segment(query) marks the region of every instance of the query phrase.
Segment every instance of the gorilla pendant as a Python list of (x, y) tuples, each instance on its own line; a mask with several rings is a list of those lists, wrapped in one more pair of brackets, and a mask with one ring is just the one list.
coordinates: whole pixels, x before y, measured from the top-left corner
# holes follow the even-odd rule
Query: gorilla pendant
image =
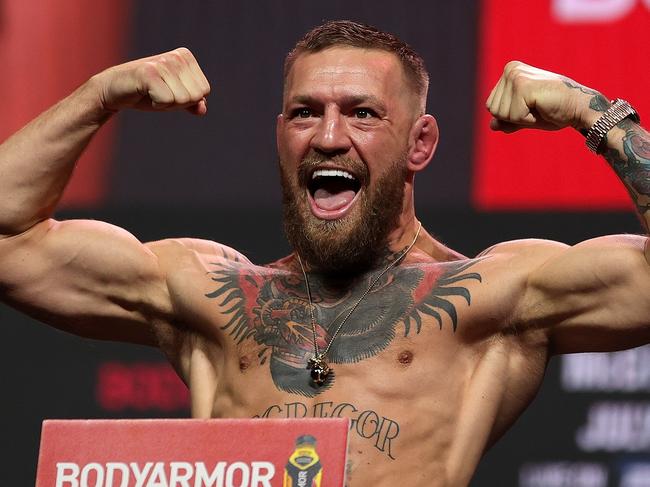
[(312, 381), (316, 384), (320, 386), (324, 383), (331, 370), (329, 366), (325, 361), (322, 354), (319, 354), (309, 359), (308, 363), (308, 367), (311, 371), (310, 373)]

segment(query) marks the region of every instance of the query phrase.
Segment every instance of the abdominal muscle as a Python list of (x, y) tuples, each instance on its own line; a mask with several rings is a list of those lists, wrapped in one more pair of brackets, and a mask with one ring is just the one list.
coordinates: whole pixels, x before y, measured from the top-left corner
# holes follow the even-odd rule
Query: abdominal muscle
[(233, 354), (223, 353), (213, 354), (206, 343), (192, 352), (190, 384), (193, 417), (287, 418), (324, 417), (345, 417), (350, 419), (348, 481), (349, 487), (394, 486), (397, 478), (402, 485), (463, 487), (468, 484), (482, 454), (495, 435), (494, 424), (504, 430), (514, 421), (534, 394), (535, 387), (523, 394), (530, 397), (515, 408), (503, 408), (503, 399), (508, 395), (513, 363), (513, 347), (505, 340), (492, 340), (476, 347), (463, 345), (438, 333), (434, 342), (426, 340), (395, 339), (388, 348), (378, 355), (353, 364), (333, 364), (336, 378), (332, 387), (311, 397), (279, 391), (271, 378), (268, 365), (246, 360), (246, 350), (233, 350)]

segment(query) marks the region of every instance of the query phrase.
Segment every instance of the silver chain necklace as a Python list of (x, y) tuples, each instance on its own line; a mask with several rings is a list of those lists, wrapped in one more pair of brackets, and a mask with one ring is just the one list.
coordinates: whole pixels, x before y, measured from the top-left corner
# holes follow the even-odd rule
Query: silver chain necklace
[(300, 255), (296, 253), (303, 275), (307, 294), (309, 302), (314, 351), (314, 356), (308, 360), (308, 368), (313, 382), (319, 386), (323, 384), (332, 370), (325, 359), (334, 341), (342, 328), (352, 314), (361, 302), (369, 293), (382, 276), (406, 256), (416, 242), (422, 227), (421, 222), (418, 222), (419, 225), (413, 240), (407, 248), (398, 254), (396, 258), (382, 271), (374, 278), (369, 286), (363, 294), (349, 310), (344, 318), (338, 326), (335, 332), (324, 350), (321, 351), (318, 346), (313, 308), (313, 304), (309, 282)]

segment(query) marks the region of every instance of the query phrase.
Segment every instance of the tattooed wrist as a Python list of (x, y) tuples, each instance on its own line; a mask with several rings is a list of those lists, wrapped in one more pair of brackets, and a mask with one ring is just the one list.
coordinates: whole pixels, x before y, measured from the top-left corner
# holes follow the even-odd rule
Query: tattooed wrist
[(577, 90), (586, 95), (590, 95), (588, 106), (577, 114), (577, 119), (573, 125), (582, 135), (586, 137), (588, 132), (591, 127), (599, 117), (601, 113), (605, 112), (611, 105), (610, 101), (603, 95), (599, 92), (581, 85), (568, 78), (562, 79), (566, 86), (572, 89)]
[(600, 93), (595, 90), (592, 89), (579, 84), (569, 78), (565, 77), (563, 77), (563, 81), (566, 86), (573, 89), (576, 89), (586, 94), (595, 95), (599, 95)]

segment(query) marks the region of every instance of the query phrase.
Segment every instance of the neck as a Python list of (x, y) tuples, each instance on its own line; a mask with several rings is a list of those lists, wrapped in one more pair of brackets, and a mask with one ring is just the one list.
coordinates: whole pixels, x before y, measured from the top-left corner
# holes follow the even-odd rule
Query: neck
[[(415, 216), (414, 195), (414, 175), (411, 173), (405, 182), (402, 204), (402, 209), (395, 227), (389, 234), (387, 240), (387, 247), (389, 252), (398, 252), (410, 244), (413, 240), (420, 227), (420, 223)], [(421, 236), (418, 236), (418, 241), (416, 245), (420, 245)]]
[[(387, 253), (392, 253), (399, 252), (412, 243), (419, 229), (421, 224), (415, 217), (414, 212), (408, 212), (410, 214), (401, 216), (398, 226), (390, 232), (386, 241), (387, 243)], [(421, 240), (419, 234), (417, 240)]]
[[(413, 223), (415, 227), (412, 232), (412, 234), (407, 236), (406, 232), (402, 232), (398, 239), (393, 241), (392, 245), (388, 245), (385, 252), (381, 253), (375, 261), (365, 269), (351, 269), (350, 273), (344, 272), (328, 273), (318, 269), (312, 269), (308, 262), (303, 262), (299, 254), (294, 252), (297, 261), (303, 273), (307, 271), (316, 271), (324, 280), (334, 282), (332, 283), (349, 281), (362, 276), (369, 272), (374, 272), (379, 269), (383, 272), (404, 260), (408, 253), (412, 250), (416, 243), (422, 230), (422, 226), (420, 222), (414, 219)], [(403, 245), (399, 244), (402, 240), (406, 243)]]
[[(415, 215), (414, 202), (413, 181), (411, 178), (406, 184), (405, 189), (402, 213), (400, 215), (397, 227), (389, 234), (387, 241), (387, 253), (397, 252), (402, 249), (410, 243), (417, 230), (419, 222)], [(413, 254), (421, 252), (436, 261), (443, 262), (465, 259), (465, 256), (447, 247), (426, 231), (426, 229), (422, 228), (413, 249), (409, 254)]]

